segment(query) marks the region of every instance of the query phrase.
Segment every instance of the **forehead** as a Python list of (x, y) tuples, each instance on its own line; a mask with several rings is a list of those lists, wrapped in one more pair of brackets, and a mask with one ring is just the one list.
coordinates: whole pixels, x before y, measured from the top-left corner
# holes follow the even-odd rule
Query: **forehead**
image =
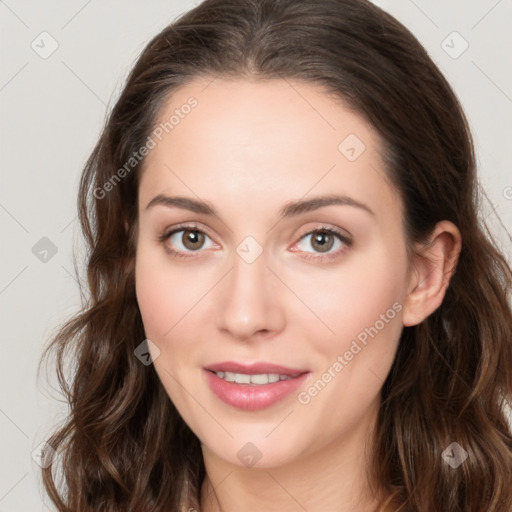
[(175, 91), (162, 106), (152, 136), (156, 144), (145, 160), (139, 195), (141, 204), (146, 204), (156, 194), (164, 192), (191, 195), (213, 200), (235, 198), (250, 204), (264, 196), (267, 207), (309, 194), (334, 193), (349, 194), (368, 203), (396, 202), (396, 192), (386, 178), (381, 157), (383, 145), (377, 132), (360, 116), (345, 106), (340, 99), (328, 94), (318, 86), (289, 80), (258, 81), (243, 79), (232, 80), (203, 78), (192, 82)]

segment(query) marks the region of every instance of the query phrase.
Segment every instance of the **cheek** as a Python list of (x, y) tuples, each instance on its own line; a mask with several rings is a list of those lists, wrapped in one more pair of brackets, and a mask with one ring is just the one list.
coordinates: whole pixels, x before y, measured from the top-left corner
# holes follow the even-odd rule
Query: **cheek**
[[(297, 295), (302, 296), (316, 318), (308, 316), (303, 326), (310, 334), (310, 339), (317, 339), (317, 349), (326, 354), (332, 354), (349, 350), (352, 340), (359, 338), (364, 342), (365, 338), (371, 339), (369, 331), (375, 335), (375, 324), (380, 334), (386, 332), (381, 338), (388, 337), (387, 331), (394, 330), (388, 334), (395, 339), (400, 330), (400, 315), (402, 295), (405, 279), (405, 262), (401, 254), (392, 254), (384, 249), (355, 257), (335, 271), (318, 273), (314, 279), (309, 275), (295, 276)], [(303, 314), (295, 318), (305, 318)]]
[[(303, 434), (314, 436), (320, 427), (326, 438), (338, 436), (341, 431), (347, 432), (357, 427), (375, 404), (395, 356), (402, 328), (399, 288), (389, 273), (372, 272), (368, 270), (357, 275), (353, 274), (335, 284), (331, 284), (325, 294), (337, 302), (334, 306), (330, 300), (317, 301), (317, 312), (334, 332), (321, 336), (311, 331), (308, 337), (311, 341), (312, 360), (321, 362), (316, 367), (318, 371), (297, 398), (304, 414), (313, 419), (305, 424), (311, 429)], [(372, 278), (372, 287), (368, 286), (368, 278)]]
[[(188, 321), (189, 317), (187, 314), (198, 300), (202, 291), (191, 275), (170, 264), (165, 255), (161, 255), (157, 249), (145, 247), (141, 244), (138, 248), (135, 269), (136, 295), (143, 322), (146, 337), (156, 344), (159, 350), (159, 355), (154, 361), (155, 369), (168, 394), (179, 409), (183, 408), (187, 398), (183, 394), (182, 389), (176, 382), (176, 377), (181, 381), (180, 371), (183, 361), (188, 360), (191, 342), (183, 343), (183, 340), (193, 340), (193, 326)], [(192, 389), (192, 384), (187, 383), (187, 388)]]
[[(322, 294), (315, 293), (317, 312), (335, 333), (325, 336), (317, 336), (316, 348), (323, 356), (325, 363), (321, 369), (321, 373), (301, 397), (301, 403), (311, 405), (310, 413), (314, 411), (331, 425), (341, 424), (348, 421), (356, 424), (366, 407), (375, 400), (393, 362), (401, 332), (402, 293), (405, 280), (405, 255), (398, 252), (392, 253), (384, 248), (360, 258), (334, 279), (325, 281)], [(343, 404), (343, 407), (333, 407), (333, 404)]]
[(138, 303), (147, 336), (161, 342), (170, 335), (170, 333), (179, 322), (181, 327), (186, 324), (185, 316), (191, 309), (195, 307), (201, 298), (209, 290), (204, 280), (196, 279), (197, 274), (188, 272), (179, 266), (171, 263), (163, 250), (147, 249), (141, 246), (138, 250), (135, 269), (136, 293)]
[(173, 310), (174, 303), (175, 301), (173, 295), (168, 293), (168, 279), (158, 266), (153, 263), (150, 259), (145, 257), (145, 252), (141, 249), (137, 256), (135, 271), (136, 295), (146, 334), (148, 338), (158, 340), (162, 338), (163, 333), (171, 327), (172, 318), (168, 318), (168, 312)]

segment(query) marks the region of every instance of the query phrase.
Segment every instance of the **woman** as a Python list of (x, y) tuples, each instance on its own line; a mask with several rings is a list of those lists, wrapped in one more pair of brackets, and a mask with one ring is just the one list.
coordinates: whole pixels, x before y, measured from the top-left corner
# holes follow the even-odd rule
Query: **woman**
[[(62, 457), (43, 471), (45, 487), (60, 511), (224, 511), (241, 510), (476, 511), (509, 512), (512, 505), (512, 435), (506, 412), (512, 396), (512, 313), (508, 301), (512, 272), (479, 223), (474, 154), (466, 119), (452, 90), (419, 43), (399, 22), (372, 4), (363, 0), (275, 1), (207, 0), (158, 34), (141, 54), (83, 171), (79, 195), (80, 222), (90, 251), (87, 264), (90, 295), (81, 312), (64, 326), (54, 341), (61, 384), (71, 405), (68, 421), (47, 441)], [(76, 373), (67, 381), (63, 371), (65, 356), (72, 350)]]

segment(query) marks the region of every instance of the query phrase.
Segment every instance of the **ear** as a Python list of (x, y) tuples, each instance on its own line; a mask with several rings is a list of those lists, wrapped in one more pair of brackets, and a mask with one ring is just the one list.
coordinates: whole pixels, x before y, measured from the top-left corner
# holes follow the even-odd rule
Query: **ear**
[(452, 222), (444, 220), (437, 224), (426, 242), (417, 245), (415, 249), (415, 255), (408, 285), (408, 294), (404, 302), (404, 310), (402, 320), (404, 326), (412, 326), (420, 323), (440, 306), (443, 300), (451, 278), (455, 271), (462, 244), (460, 232)]

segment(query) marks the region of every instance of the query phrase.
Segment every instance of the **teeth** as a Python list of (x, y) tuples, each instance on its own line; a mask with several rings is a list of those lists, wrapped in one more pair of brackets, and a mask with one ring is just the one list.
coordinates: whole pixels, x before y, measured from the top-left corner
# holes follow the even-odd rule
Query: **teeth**
[(244, 384), (265, 385), (265, 384), (278, 382), (280, 380), (288, 380), (292, 377), (286, 375), (272, 374), (260, 374), (252, 375), (218, 371), (216, 374), (218, 377), (223, 379), (229, 382), (234, 382), (240, 384)]

